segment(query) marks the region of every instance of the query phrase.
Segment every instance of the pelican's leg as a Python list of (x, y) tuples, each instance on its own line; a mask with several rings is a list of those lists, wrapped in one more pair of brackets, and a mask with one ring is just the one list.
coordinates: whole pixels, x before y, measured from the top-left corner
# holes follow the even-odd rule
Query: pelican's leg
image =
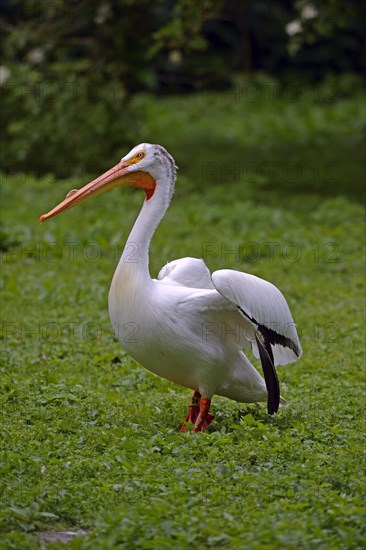
[(209, 425), (212, 421), (214, 417), (213, 415), (209, 414), (210, 404), (211, 406), (211, 400), (207, 398), (202, 397), (200, 401), (199, 413), (196, 420), (194, 430), (195, 432), (204, 431)]
[(187, 415), (185, 419), (185, 422), (182, 426), (180, 430), (182, 432), (186, 431), (186, 423), (190, 423), (195, 424), (200, 411), (200, 404), (201, 394), (197, 391), (195, 391), (193, 395), (189, 404), (188, 409)]

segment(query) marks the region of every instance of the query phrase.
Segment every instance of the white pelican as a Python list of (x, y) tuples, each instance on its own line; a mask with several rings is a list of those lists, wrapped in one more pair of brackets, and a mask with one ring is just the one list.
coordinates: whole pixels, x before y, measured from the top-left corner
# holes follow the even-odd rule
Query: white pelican
[[(149, 271), (149, 245), (156, 228), (166, 212), (173, 194), (176, 177), (175, 161), (161, 145), (144, 143), (135, 147), (114, 167), (79, 190), (71, 190), (64, 201), (39, 219), (43, 221), (111, 188), (119, 186), (130, 186), (142, 189), (146, 192), (146, 199), (130, 234), (114, 275), (109, 294), (109, 310), (111, 322), (126, 351), (149, 371), (195, 391), (184, 422), (193, 424), (194, 431), (204, 431), (214, 417), (209, 412), (212, 396), (216, 394), (241, 402), (267, 401), (268, 414), (277, 412), (280, 402), (285, 402), (280, 395), (275, 365), (284, 365), (297, 360), (302, 352), (295, 326), (287, 303), (281, 292), (270, 283), (255, 276), (229, 269), (219, 270), (211, 274), (202, 259), (184, 258), (167, 263), (155, 279), (151, 279)], [(264, 380), (242, 350), (251, 346), (255, 357), (260, 358), (264, 375)], [(135, 338), (124, 338), (126, 327), (135, 327)], [(187, 429), (185, 423), (180, 430)]]

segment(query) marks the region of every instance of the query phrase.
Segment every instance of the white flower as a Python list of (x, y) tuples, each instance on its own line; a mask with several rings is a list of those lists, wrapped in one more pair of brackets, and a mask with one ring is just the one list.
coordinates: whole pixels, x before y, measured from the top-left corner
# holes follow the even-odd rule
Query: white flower
[(11, 74), (11, 72), (6, 66), (2, 65), (0, 67), (0, 85), (4, 84), (7, 81)]
[(182, 60), (182, 54), (179, 50), (175, 49), (169, 52), (169, 61), (174, 64), (180, 64)]
[(318, 15), (318, 11), (316, 7), (312, 4), (305, 5), (301, 12), (301, 18), (305, 20), (313, 19), (317, 17)]
[(302, 26), (300, 20), (297, 20), (297, 19), (288, 23), (285, 27), (286, 33), (290, 36), (292, 36), (301, 32), (302, 30)]
[(106, 20), (110, 19), (110, 18), (112, 14), (112, 8), (110, 3), (103, 3), (98, 7), (97, 12), (94, 18), (95, 23), (98, 25), (104, 24)]
[(27, 61), (31, 63), (36, 64), (43, 62), (44, 60), (45, 55), (44, 54), (44, 50), (41, 48), (35, 48), (28, 52), (28, 53), (26, 57)]

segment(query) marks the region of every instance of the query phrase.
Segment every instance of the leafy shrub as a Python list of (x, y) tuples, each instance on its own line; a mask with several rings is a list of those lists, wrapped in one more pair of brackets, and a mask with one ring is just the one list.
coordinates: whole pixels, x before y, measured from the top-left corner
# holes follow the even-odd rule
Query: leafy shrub
[[(59, 177), (67, 177), (75, 171), (98, 171), (114, 162), (122, 150), (145, 138), (143, 131), (143, 116), (134, 99), (137, 93), (149, 91), (155, 94), (229, 88), (235, 83), (235, 75), (261, 70), (281, 78), (290, 69), (317, 80), (324, 79), (324, 66), (334, 71), (361, 71), (365, 57), (359, 54), (363, 7), (354, 1), (348, 2), (346, 11), (339, 2), (329, 0), (312, 8), (320, 16), (307, 19), (301, 32), (289, 37), (285, 27), (296, 15), (296, 8), (302, 14), (308, 5), (302, 0), (294, 4), (284, 0), (269, 4), (268, 0), (200, 2), (193, 0), (160, 0), (154, 3), (147, 0), (103, 0), (91, 1), (58, 0), (50, 3), (37, 0), (3, 0), (0, 9), (3, 55), (0, 77), (2, 108), (2, 164), (6, 171), (26, 170), (38, 173), (53, 172)], [(354, 82), (350, 78), (337, 93), (354, 92)], [(291, 58), (287, 49), (289, 40), (294, 47), (298, 54)]]
[(3, 125), (6, 129), (6, 140), (3, 146), (3, 163), (8, 170), (14, 171), (21, 170), (37, 172), (52, 172), (61, 177), (67, 176), (77, 168), (93, 171), (116, 160), (123, 145), (135, 139), (138, 116), (132, 104), (127, 104), (127, 97), (122, 85), (115, 81), (104, 81), (97, 75), (73, 75), (69, 78), (57, 75), (57, 67), (52, 67), (45, 76), (38, 70), (22, 65), (11, 67), (12, 75), (4, 86), (4, 98)]

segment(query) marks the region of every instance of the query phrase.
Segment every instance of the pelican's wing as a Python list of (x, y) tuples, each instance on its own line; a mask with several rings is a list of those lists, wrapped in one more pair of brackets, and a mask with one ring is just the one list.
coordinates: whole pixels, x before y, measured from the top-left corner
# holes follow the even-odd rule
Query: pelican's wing
[[(287, 303), (279, 289), (269, 282), (255, 276), (233, 270), (220, 270), (213, 273), (212, 278), (213, 283), (218, 292), (233, 304), (235, 304), (242, 315), (254, 325), (262, 336), (270, 346), (275, 365), (285, 365), (295, 361), (300, 358), (302, 352), (294, 321)], [(253, 342), (253, 352), (258, 359), (260, 355), (256, 342)]]
[(302, 352), (294, 321), (286, 301), (280, 290), (270, 283), (252, 275), (247, 274), (232, 270), (220, 270), (213, 273), (212, 278), (213, 283), (218, 292), (232, 304), (236, 306), (243, 318), (253, 326), (254, 338), (252, 342), (253, 351), (256, 357), (261, 359), (262, 366), (268, 392), (268, 410), (270, 414), (277, 411), (280, 399), (279, 384), (274, 366), (278, 364), (284, 365), (295, 361), (300, 357)]
[(210, 289), (214, 290), (214, 285), (212, 284), (211, 275), (209, 270), (202, 259), (193, 258), (187, 257), (167, 263), (160, 271), (157, 278), (160, 281), (172, 285), (181, 285), (189, 288)]

